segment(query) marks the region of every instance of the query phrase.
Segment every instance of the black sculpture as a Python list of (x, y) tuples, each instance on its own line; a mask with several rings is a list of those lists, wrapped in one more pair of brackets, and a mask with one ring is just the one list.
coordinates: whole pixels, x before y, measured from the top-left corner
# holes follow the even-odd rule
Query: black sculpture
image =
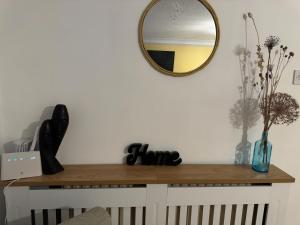
[(39, 143), (41, 158), (42, 165), (42, 169), (44, 174), (54, 174), (60, 172), (64, 170), (63, 166), (60, 163), (56, 158), (57, 153), (66, 131), (68, 127), (69, 121), (69, 117), (67, 109), (68, 108), (64, 105), (59, 104), (55, 106), (52, 116), (51, 120), (45, 120), (42, 124), (39, 133)]
[(148, 151), (149, 144), (135, 143), (133, 143), (128, 146), (128, 153), (126, 161), (128, 165), (133, 165), (137, 162), (138, 158), (139, 158), (142, 165), (160, 165), (175, 166), (179, 165), (182, 161), (178, 152), (176, 151)]

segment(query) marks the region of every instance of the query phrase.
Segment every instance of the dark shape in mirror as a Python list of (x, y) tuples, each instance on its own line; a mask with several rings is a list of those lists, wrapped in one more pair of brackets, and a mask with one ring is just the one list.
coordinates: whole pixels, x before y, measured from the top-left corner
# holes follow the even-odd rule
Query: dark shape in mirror
[(173, 51), (161, 51), (149, 50), (147, 51), (150, 57), (162, 68), (168, 71), (173, 72), (174, 68), (175, 52)]

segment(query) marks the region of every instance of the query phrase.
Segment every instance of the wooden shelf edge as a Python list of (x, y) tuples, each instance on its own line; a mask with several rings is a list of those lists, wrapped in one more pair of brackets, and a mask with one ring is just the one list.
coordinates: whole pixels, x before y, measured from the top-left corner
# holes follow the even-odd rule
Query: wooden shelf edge
[[(252, 170), (250, 166), (244, 166), (224, 164), (210, 164), (206, 165), (200, 164), (185, 164), (177, 167), (159, 166), (144, 166), (138, 165), (132, 166), (112, 164), (102, 164), (100, 165), (65, 165), (65, 171), (54, 175), (48, 175), (31, 178), (25, 178), (16, 182), (11, 186), (83, 186), (106, 185), (124, 185), (157, 184), (230, 184), (261, 184), (284, 183), (294, 183), (296, 179), (279, 168), (271, 164), (269, 173), (258, 173)], [(6, 186), (11, 181), (0, 181), (0, 187)]]

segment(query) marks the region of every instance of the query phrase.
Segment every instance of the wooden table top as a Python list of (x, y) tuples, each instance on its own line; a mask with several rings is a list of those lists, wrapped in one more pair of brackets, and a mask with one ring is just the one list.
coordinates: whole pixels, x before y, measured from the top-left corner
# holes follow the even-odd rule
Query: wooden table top
[[(63, 172), (53, 175), (45, 175), (37, 177), (21, 179), (13, 184), (13, 186), (45, 186), (68, 185), (97, 185), (118, 184), (122, 184), (126, 185), (131, 184), (246, 184), (279, 183), (294, 183), (296, 179), (289, 175), (277, 167), (271, 164), (269, 173), (258, 173), (252, 170), (250, 166), (210, 164), (209, 165), (199, 164), (184, 164), (176, 167), (168, 166), (146, 166), (138, 165), (132, 166), (117, 164), (103, 164), (99, 165), (64, 165), (65, 170)], [(0, 181), (0, 187), (6, 186), (10, 181)]]

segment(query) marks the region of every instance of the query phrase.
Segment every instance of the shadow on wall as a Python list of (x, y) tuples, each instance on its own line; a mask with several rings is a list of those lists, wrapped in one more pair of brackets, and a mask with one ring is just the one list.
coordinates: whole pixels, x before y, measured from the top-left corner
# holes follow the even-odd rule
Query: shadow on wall
[[(51, 118), (54, 108), (54, 106), (47, 106), (43, 111), (39, 121), (36, 121), (32, 123), (24, 130), (23, 131), (20, 139), (25, 140), (32, 140), (34, 136), (36, 128), (42, 124), (44, 120), (49, 119)], [(17, 147), (16, 142), (17, 141), (11, 141), (9, 142), (8, 142), (3, 145), (4, 151), (6, 153), (15, 152)]]
[(257, 100), (252, 98), (248, 98), (250, 99), (239, 99), (230, 110), (230, 119), (233, 127), (242, 130), (242, 135), (241, 142), (236, 146), (235, 153), (235, 164), (250, 164), (251, 152), (251, 144), (248, 140), (248, 132), (249, 128), (255, 126), (257, 121), (260, 117), (260, 112), (257, 104)]
[(248, 132), (249, 128), (255, 126), (260, 117), (260, 111), (258, 103), (258, 95), (259, 91), (257, 90), (255, 77), (256, 73), (256, 66), (254, 62), (251, 57), (251, 52), (245, 47), (239, 45), (235, 48), (234, 53), (238, 58), (240, 68), (241, 84), (238, 88), (240, 96), (240, 98), (233, 106), (230, 111), (230, 120), (233, 127), (238, 129), (242, 129), (242, 138), (240, 143), (236, 146), (235, 155), (235, 164), (250, 164), (251, 150), (251, 144), (248, 140)]

